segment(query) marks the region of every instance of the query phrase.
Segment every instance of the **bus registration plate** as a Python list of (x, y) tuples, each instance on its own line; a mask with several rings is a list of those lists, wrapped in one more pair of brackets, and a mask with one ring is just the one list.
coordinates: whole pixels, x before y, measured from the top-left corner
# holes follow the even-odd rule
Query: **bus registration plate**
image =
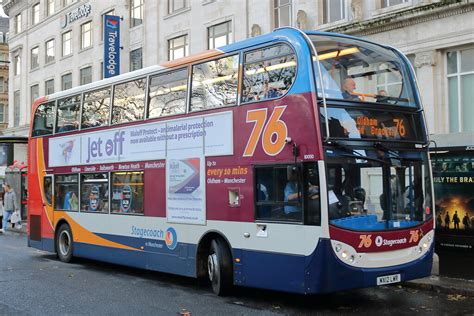
[(387, 284), (396, 283), (401, 281), (401, 275), (399, 274), (392, 274), (394, 275), (390, 275), (377, 277), (377, 285), (383, 285)]

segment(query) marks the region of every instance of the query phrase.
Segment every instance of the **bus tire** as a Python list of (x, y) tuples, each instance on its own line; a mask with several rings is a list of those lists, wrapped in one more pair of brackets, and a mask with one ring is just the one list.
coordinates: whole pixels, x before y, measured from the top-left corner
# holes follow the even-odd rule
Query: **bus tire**
[(210, 282), (214, 293), (219, 296), (223, 296), (229, 293), (233, 283), (233, 271), (232, 260), (230, 252), (228, 248), (221, 239), (215, 239), (211, 241), (207, 264), (208, 276)]
[(68, 224), (64, 223), (60, 227), (56, 236), (56, 250), (58, 258), (63, 262), (67, 263), (71, 262), (72, 258), (73, 250), (73, 238), (71, 230)]

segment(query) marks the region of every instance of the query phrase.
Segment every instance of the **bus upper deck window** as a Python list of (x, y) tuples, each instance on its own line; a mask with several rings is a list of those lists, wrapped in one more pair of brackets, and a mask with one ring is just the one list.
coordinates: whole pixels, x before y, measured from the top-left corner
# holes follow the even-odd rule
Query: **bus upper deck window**
[(239, 59), (239, 55), (234, 55), (196, 65), (193, 66), (192, 83), (191, 111), (215, 108), (235, 104), (237, 99), (238, 73)]
[(70, 97), (58, 101), (57, 118), (57, 122), (56, 131), (60, 133), (60, 132), (64, 132), (76, 130), (79, 128), (80, 115), (80, 111), (81, 95), (78, 95)]
[(289, 45), (281, 44), (271, 47), (257, 50), (246, 54), (245, 59), (242, 98), (242, 102), (249, 102), (267, 99), (277, 98), (286, 94), (294, 82), (296, 74), (296, 57)]
[(148, 117), (151, 118), (184, 113), (186, 105), (187, 83), (188, 73), (187, 68), (168, 73), (160, 74), (151, 78), (149, 92), (149, 100)]
[(109, 113), (110, 100), (111, 94), (111, 88), (100, 90), (87, 93), (84, 94), (84, 101), (82, 115), (82, 119), (81, 128), (97, 127), (101, 126), (108, 125)]
[(145, 94), (146, 78), (136, 80), (116, 85), (114, 88), (113, 109), (112, 118), (112, 124), (117, 124), (131, 122), (141, 120), (144, 118), (145, 101)]
[(49, 135), (53, 133), (54, 111), (54, 107), (55, 103), (54, 101), (39, 105), (35, 113), (34, 118), (33, 125), (32, 136), (36, 136)]

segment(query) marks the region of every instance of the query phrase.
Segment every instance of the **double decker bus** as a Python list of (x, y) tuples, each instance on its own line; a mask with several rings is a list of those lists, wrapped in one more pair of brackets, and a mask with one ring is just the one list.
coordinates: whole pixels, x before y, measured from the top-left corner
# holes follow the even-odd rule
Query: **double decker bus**
[(268, 34), (188, 57), (103, 80), (38, 99), (34, 104), (29, 143), (28, 246), (56, 253), (61, 261), (69, 262), (74, 256), (209, 280), (214, 292), (222, 296), (234, 285), (308, 294), (374, 286), (424, 277), (430, 274), (433, 250), (433, 192), (427, 148), (428, 134), (413, 71), (404, 55), (390, 47), (343, 35), (283, 28)]

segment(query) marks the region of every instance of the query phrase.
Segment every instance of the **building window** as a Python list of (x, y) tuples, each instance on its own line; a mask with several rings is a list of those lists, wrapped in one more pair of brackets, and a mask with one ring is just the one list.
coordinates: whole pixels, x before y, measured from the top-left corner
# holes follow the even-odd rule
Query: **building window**
[(14, 126), (19, 126), (20, 116), (20, 91), (18, 90), (14, 92)]
[(173, 60), (187, 56), (188, 56), (189, 52), (188, 36), (187, 35), (183, 35), (183, 36), (178, 37), (168, 40), (168, 58), (170, 61)]
[(231, 20), (217, 25), (212, 26), (208, 28), (208, 49), (212, 49), (232, 43), (232, 29)]
[(46, 7), (46, 12), (47, 16), (49, 16), (55, 13), (55, 0), (47, 0)]
[(408, 2), (408, 0), (382, 0), (382, 8), (386, 8), (387, 7), (396, 5)]
[(34, 5), (33, 4), (32, 11), (32, 23), (33, 25), (38, 23), (40, 18), (40, 4), (38, 3)]
[(4, 77), (0, 77), (0, 93), (2, 93), (6, 92), (6, 88), (5, 81)]
[(168, 0), (168, 14), (171, 14), (178, 11), (183, 9), (187, 7), (187, 5), (186, 0)]
[(474, 131), (474, 126), (472, 123), (474, 120), (474, 107), (472, 101), (474, 98), (474, 48), (470, 48), (454, 51), (447, 52), (447, 70), (448, 92), (449, 120), (450, 132), (470, 132)]
[(131, 0), (130, 11), (131, 23), (131, 27), (134, 27), (142, 24), (143, 22), (143, 0)]
[(104, 33), (104, 23), (105, 17), (106, 15), (111, 16), (115, 15), (115, 10), (113, 9), (101, 15), (101, 24), (100, 37), (101, 41), (103, 41)]
[(54, 79), (50, 79), (50, 80), (45, 81), (45, 95), (49, 95), (54, 93)]
[(84, 49), (90, 47), (92, 44), (92, 33), (91, 29), (92, 25), (92, 22), (91, 21), (81, 25), (81, 49)]
[(20, 75), (21, 73), (21, 56), (19, 55), (15, 55), (14, 58), (14, 75)]
[(0, 103), (0, 123), (4, 123), (5, 121), (5, 105)]
[(346, 0), (324, 0), (323, 4), (324, 20), (323, 18), (325, 24), (334, 22), (342, 20), (346, 18)]
[(72, 88), (72, 74), (70, 73), (66, 74), (61, 76), (61, 88), (62, 90), (66, 90)]
[(138, 70), (139, 69), (143, 68), (142, 59), (142, 48), (140, 48), (130, 51), (130, 71)]
[(39, 85), (37, 84), (30, 87), (30, 103), (31, 107), (33, 105), (35, 100), (39, 97)]
[(16, 33), (20, 33), (22, 30), (22, 13), (20, 13), (15, 16), (15, 29)]
[(62, 34), (62, 56), (67, 56), (71, 54), (72, 54), (72, 41), (71, 37), (72, 35), (72, 31), (69, 31)]
[(52, 39), (46, 42), (46, 46), (45, 63), (47, 64), (55, 61), (55, 43), (54, 39)]
[(76, 1), (77, 0), (63, 0), (63, 7), (65, 7), (69, 5), (70, 5)]
[(275, 27), (291, 26), (292, 22), (291, 15), (291, 11), (292, 5), (291, 0), (274, 0), (274, 23)]
[(90, 66), (88, 67), (82, 68), (80, 71), (80, 85), (82, 85), (87, 84), (92, 82), (92, 67)]
[(31, 69), (35, 69), (39, 67), (39, 47), (35, 47), (31, 49)]

